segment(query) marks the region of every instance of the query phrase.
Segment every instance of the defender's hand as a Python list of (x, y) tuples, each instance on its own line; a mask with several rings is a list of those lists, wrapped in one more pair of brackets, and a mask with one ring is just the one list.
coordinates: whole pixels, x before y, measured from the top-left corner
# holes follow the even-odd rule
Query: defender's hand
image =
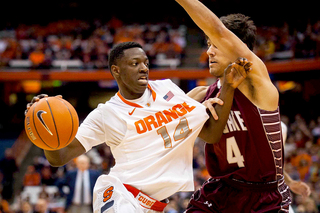
[(252, 65), (253, 64), (246, 59), (244, 58), (238, 58), (235, 62), (231, 64), (225, 69), (225, 74), (224, 72), (225, 78), (225, 82), (229, 84), (231, 87), (236, 88), (240, 85), (247, 76), (248, 72), (249, 72), (253, 69), (251, 67)]
[[(30, 103), (27, 104), (27, 109), (25, 111), (25, 115), (26, 115), (28, 111), (34, 103), (39, 101), (40, 99), (48, 97), (48, 95), (46, 94), (41, 94), (39, 95), (38, 95), (34, 97), (33, 98)], [(55, 96), (61, 98), (63, 97), (60, 95)]]
[(305, 183), (301, 181), (292, 181), (289, 185), (290, 188), (292, 192), (296, 193), (294, 194), (302, 195), (303, 197), (307, 197), (311, 194), (311, 190), (309, 186)]
[(207, 100), (202, 103), (211, 113), (214, 119), (217, 120), (218, 120), (218, 116), (213, 106), (213, 104), (217, 104), (222, 105), (225, 103), (220, 99), (218, 98), (220, 93), (218, 93), (218, 94), (215, 98), (211, 98)]

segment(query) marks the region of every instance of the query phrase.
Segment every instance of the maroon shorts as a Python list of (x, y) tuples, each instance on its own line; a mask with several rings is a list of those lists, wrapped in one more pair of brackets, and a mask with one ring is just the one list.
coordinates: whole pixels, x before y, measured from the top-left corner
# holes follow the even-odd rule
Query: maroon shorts
[[(211, 178), (202, 185), (202, 187), (193, 194), (187, 208), (186, 213), (201, 213), (205, 212), (224, 213), (232, 213), (237, 212), (241, 213), (268, 212), (273, 213), (284, 212), (288, 212), (289, 204), (282, 202), (283, 198), (278, 189), (278, 182), (265, 184), (266, 183), (256, 184), (251, 184), (229, 179), (215, 179)], [(288, 201), (291, 201), (290, 194)]]

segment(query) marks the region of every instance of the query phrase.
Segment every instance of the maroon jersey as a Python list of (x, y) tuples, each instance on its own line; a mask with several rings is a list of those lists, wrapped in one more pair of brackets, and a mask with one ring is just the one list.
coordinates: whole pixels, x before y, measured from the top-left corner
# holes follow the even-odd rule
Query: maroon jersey
[[(278, 189), (282, 196), (282, 202), (290, 202), (290, 195), (289, 190), (283, 180), (283, 172), (284, 156), (279, 108), (274, 111), (266, 111), (258, 108), (237, 89), (235, 89), (234, 98), (230, 114), (222, 136), (218, 143), (213, 145), (207, 143), (205, 148), (206, 164), (209, 173), (212, 177), (217, 179), (224, 178), (231, 178), (247, 182), (257, 182), (261, 183), (278, 181)], [(217, 82), (208, 88), (205, 100), (216, 96), (219, 90)]]

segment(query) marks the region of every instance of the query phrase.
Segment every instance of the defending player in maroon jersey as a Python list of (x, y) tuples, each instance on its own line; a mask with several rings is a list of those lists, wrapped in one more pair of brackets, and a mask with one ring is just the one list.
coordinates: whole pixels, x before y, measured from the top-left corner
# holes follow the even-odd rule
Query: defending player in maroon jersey
[[(229, 63), (239, 57), (243, 57), (252, 63), (252, 70), (235, 91), (232, 107), (227, 124), (219, 141), (213, 145), (206, 145), (206, 162), (208, 170), (212, 178), (207, 181), (193, 196), (186, 212), (280, 212), (287, 212), (291, 199), (288, 187), (283, 180), (283, 148), (281, 134), (281, 128), (278, 104), (279, 104), (279, 93), (271, 81), (266, 67), (259, 57), (252, 52), (255, 41), (255, 26), (250, 18), (241, 14), (233, 14), (219, 18), (198, 0), (176, 0), (186, 11), (193, 20), (203, 31), (207, 37), (210, 73), (219, 79), (220, 85), (225, 81), (222, 72)], [(199, 101), (215, 96), (219, 91), (218, 83), (207, 87), (199, 87), (190, 92), (189, 95)], [(213, 136), (217, 137), (214, 131)]]

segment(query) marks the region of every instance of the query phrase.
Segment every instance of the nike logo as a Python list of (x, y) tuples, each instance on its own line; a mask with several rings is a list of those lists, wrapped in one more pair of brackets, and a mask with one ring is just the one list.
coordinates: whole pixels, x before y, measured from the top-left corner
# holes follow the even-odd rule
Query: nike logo
[(43, 112), (45, 114), (47, 114), (47, 112), (42, 110), (40, 110), (37, 112), (37, 116), (39, 120), (44, 127), (49, 133), (51, 135), (53, 135), (51, 131), (50, 131), (48, 127), (45, 123), (42, 117)]
[(134, 112), (136, 108), (135, 108), (130, 112), (127, 113), (131, 116)]

